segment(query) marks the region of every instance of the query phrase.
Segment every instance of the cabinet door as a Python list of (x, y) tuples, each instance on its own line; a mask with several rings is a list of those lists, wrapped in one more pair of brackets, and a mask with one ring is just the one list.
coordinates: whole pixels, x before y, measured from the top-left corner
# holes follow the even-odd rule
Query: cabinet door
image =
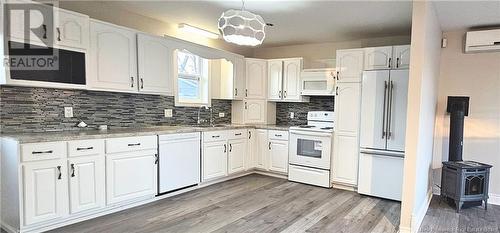
[(202, 157), (203, 161), (203, 182), (211, 179), (223, 177), (227, 175), (227, 153), (228, 149), (227, 146), (226, 141), (217, 141), (215, 142), (204, 143), (203, 148), (203, 153)]
[[(10, 40), (22, 43), (27, 43), (36, 45), (53, 47), (53, 32), (54, 28), (53, 23), (53, 12), (53, 7), (34, 2), (27, 4), (22, 4), (30, 9), (27, 11), (20, 9), (10, 8), (16, 4), (5, 4), (6, 8), (6, 12), (10, 15), (10, 19), (5, 21), (9, 24), (9, 40)], [(29, 17), (29, 22), (25, 22), (26, 16)], [(24, 32), (27, 32), (29, 37), (27, 39)], [(29, 16), (25, 14), (29, 13)]]
[(173, 75), (172, 66), (173, 50), (164, 38), (145, 35), (140, 33), (137, 37), (138, 55), (138, 65), (139, 91), (145, 93), (156, 94), (173, 95)]
[(245, 96), (245, 84), (246, 80), (245, 75), (246, 77), (246, 71), (245, 73), (246, 68), (245, 59), (243, 58), (237, 58), (233, 60), (233, 64), (234, 82), (233, 80), (234, 86), (234, 92), (233, 99), (236, 100), (243, 100)]
[(361, 96), (359, 83), (338, 83), (336, 88), (335, 107), (335, 113), (336, 117), (335, 128), (336, 133), (352, 135), (358, 135), (360, 124), (359, 120), (360, 118), (360, 100)]
[(91, 88), (107, 90), (113, 90), (133, 92), (137, 92), (138, 89), (136, 53), (136, 32), (110, 24), (91, 21), (90, 26), (90, 73), (88, 77), (89, 84)]
[(408, 87), (409, 73), (408, 69), (404, 70), (390, 70), (390, 85), (389, 92), (390, 90), (389, 101), (390, 105), (388, 115), (388, 124), (387, 129), (388, 133), (387, 140), (387, 149), (397, 151), (405, 151), (406, 124)]
[(301, 99), (300, 92), (300, 73), (302, 69), (302, 59), (288, 59), (283, 62), (284, 69), (283, 80), (283, 98), (286, 100), (290, 100), (297, 101)]
[(250, 99), (266, 99), (266, 95), (267, 89), (266, 85), (267, 81), (267, 61), (258, 59), (246, 59), (246, 97)]
[(268, 99), (271, 100), (281, 100), (282, 98), (282, 94), (283, 88), (282, 90), (283, 78), (282, 74), (283, 66), (283, 61), (281, 60), (272, 60), (268, 61)]
[(350, 49), (348, 50), (337, 50), (336, 60), (337, 82), (360, 82), (363, 70), (364, 49)]
[(245, 138), (243, 139), (229, 140), (228, 142), (229, 146), (228, 161), (228, 173), (230, 174), (243, 171), (245, 170), (245, 162), (247, 150), (247, 139)]
[(383, 47), (378, 47), (366, 48), (365, 51), (365, 59), (364, 57), (365, 70), (389, 69), (390, 69), (392, 65), (392, 46), (385, 46)]
[(138, 151), (127, 153), (106, 155), (106, 188), (107, 204), (113, 204), (134, 199), (140, 197), (151, 196), (156, 193), (156, 172), (155, 155), (150, 151)]
[(27, 225), (54, 219), (62, 218), (68, 214), (68, 202), (67, 169), (64, 160), (50, 160), (52, 161), (31, 162), (23, 164), (24, 198), (24, 224)]
[(274, 140), (270, 140), (269, 143), (270, 154), (269, 159), (270, 163), (269, 164), (269, 170), (277, 172), (286, 173), (287, 173), (288, 169), (288, 141)]
[(55, 16), (55, 21), (54, 38), (55, 43), (64, 46), (81, 49), (87, 50), (89, 45), (89, 18), (88, 16), (65, 10), (61, 9), (57, 9)]
[(104, 155), (99, 155), (95, 156), (86, 156), (68, 159), (69, 169), (69, 184), (70, 206), (70, 213), (73, 214), (83, 211), (96, 208), (104, 207), (105, 203), (105, 178)]
[(266, 109), (267, 101), (265, 100), (246, 100), (245, 103), (245, 123), (250, 124), (261, 123), (265, 123), (266, 119)]
[(255, 153), (256, 163), (256, 168), (267, 170), (269, 165), (268, 164), (269, 151), (268, 138), (268, 134), (267, 130), (256, 129), (256, 149)]
[(409, 68), (410, 60), (410, 45), (402, 45), (400, 46), (394, 46), (393, 49), (393, 59), (395, 63), (395, 68), (398, 69), (407, 69)]
[(339, 135), (337, 132), (334, 137), (334, 145), (333, 162), (332, 181), (346, 185), (353, 186), (353, 187), (357, 185), (358, 163), (359, 147), (358, 140), (358, 136), (353, 136)]
[(257, 149), (255, 130), (256, 129), (248, 129), (247, 132), (247, 147), (245, 159), (245, 170), (253, 169), (255, 166), (255, 159), (254, 155)]

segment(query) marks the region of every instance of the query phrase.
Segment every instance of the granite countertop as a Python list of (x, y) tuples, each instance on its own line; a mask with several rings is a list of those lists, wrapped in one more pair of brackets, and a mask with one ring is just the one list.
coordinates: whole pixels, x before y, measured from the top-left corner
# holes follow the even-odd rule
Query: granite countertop
[(78, 130), (45, 132), (35, 133), (16, 133), (0, 134), (0, 137), (14, 140), (20, 143), (35, 143), (39, 142), (62, 141), (77, 140), (110, 138), (123, 137), (143, 136), (167, 134), (210, 131), (249, 128), (279, 130), (288, 130), (290, 126), (268, 125), (238, 125), (232, 124), (230, 125), (225, 125), (214, 127), (186, 126), (161, 126), (138, 128), (130, 128), (110, 129), (103, 131), (91, 129)]

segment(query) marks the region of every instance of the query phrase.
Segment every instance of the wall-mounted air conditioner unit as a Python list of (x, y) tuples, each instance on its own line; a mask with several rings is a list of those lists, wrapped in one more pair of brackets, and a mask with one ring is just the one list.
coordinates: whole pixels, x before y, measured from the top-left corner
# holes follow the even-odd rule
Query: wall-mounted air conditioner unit
[(493, 30), (471, 31), (466, 33), (465, 49), (465, 53), (484, 52), (489, 52), (500, 51), (500, 29), (495, 29)]

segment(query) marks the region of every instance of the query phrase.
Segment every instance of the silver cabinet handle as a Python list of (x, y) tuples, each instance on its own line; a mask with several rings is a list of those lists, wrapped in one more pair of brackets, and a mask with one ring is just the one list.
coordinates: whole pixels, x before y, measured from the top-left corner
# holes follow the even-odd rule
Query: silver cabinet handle
[(56, 179), (61, 180), (62, 179), (61, 166), (57, 166), (58, 174), (58, 178)]
[(387, 97), (386, 99), (388, 86), (387, 81), (384, 81), (384, 90), (383, 107), (383, 113), (382, 122), (383, 120), (382, 129), (382, 139), (385, 138), (386, 134), (385, 127), (386, 129), (385, 122), (386, 114), (387, 108), (386, 110), (386, 105)]
[(32, 154), (49, 154), (53, 153), (53, 150), (50, 150), (46, 151), (33, 151)]
[(61, 37), (60, 28), (58, 27), (57, 26), (56, 30), (58, 34), (57, 39), (59, 41), (61, 41)]
[(75, 168), (74, 164), (72, 164), (70, 165), (71, 171), (71, 177), (75, 177)]
[(91, 147), (82, 147), (76, 148), (77, 151), (86, 150), (92, 150), (93, 149), (92, 145)]
[(387, 139), (390, 139), (392, 135), (391, 128), (392, 114), (393, 96), (393, 92), (394, 88), (393, 81), (390, 81), (389, 92), (389, 109), (388, 114), (387, 129)]
[(134, 77), (130, 77), (131, 79), (131, 87), (134, 87)]

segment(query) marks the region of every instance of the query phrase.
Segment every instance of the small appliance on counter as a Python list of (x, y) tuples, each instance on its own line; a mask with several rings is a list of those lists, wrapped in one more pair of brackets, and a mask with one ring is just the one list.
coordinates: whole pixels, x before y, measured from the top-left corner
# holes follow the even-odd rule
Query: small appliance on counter
[(309, 111), (307, 117), (307, 125), (290, 127), (289, 150), (289, 172), (288, 179), (292, 181), (319, 186), (329, 188), (331, 187), (330, 176), (332, 147), (333, 143), (334, 121), (334, 111)]

